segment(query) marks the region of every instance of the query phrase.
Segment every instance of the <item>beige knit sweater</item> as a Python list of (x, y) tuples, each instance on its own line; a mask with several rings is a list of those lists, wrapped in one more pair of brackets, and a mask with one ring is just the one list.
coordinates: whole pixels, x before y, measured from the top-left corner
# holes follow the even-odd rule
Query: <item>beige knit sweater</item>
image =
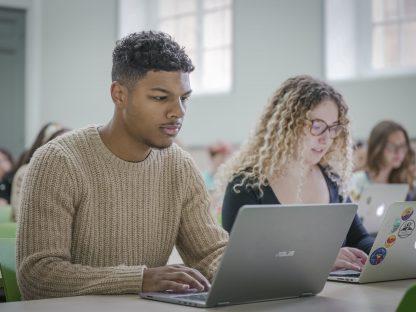
[(32, 159), (23, 184), (21, 211), (18, 227), (17, 246), (17, 274), (19, 286), (24, 299), (33, 299), (74, 295), (138, 293), (141, 289), (144, 267), (165, 266), (175, 244), (186, 265), (198, 269), (211, 280), (228, 241), (228, 235), (212, 218), (209, 211), (209, 199), (200, 174), (189, 155), (175, 144), (165, 150), (153, 150), (144, 161), (136, 163), (123, 161), (110, 152), (101, 140), (96, 125), (66, 134), (41, 147)]

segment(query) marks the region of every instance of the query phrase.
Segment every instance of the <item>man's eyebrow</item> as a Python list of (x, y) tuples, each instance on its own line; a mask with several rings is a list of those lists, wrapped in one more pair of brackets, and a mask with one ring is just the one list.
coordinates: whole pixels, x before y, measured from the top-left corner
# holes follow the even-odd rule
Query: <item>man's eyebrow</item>
[(192, 90), (190, 90), (188, 91), (181, 96), (187, 96), (191, 94), (192, 92)]
[(158, 91), (163, 92), (168, 94), (172, 93), (167, 90), (163, 88), (159, 87), (155, 87), (150, 89), (150, 90), (154, 91)]

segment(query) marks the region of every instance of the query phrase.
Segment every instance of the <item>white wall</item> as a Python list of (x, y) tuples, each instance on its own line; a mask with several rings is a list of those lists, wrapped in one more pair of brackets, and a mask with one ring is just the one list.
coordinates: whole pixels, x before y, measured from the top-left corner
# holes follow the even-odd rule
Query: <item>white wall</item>
[(42, 51), (41, 96), (41, 124), (54, 119), (69, 127), (75, 128), (94, 123), (103, 123), (110, 119), (113, 111), (113, 105), (109, 93), (111, 66), (111, 54), (115, 44), (117, 28), (117, 0), (70, 0), (42, 0)]
[[(235, 78), (234, 90), (231, 94), (214, 96), (194, 97), (190, 104), (185, 127), (181, 137), (184, 142), (195, 144), (214, 141), (221, 138), (237, 143), (244, 140), (255, 123), (264, 104), (281, 82), (293, 75), (303, 73), (324, 79), (324, 14), (323, 1), (319, 0), (304, 1), (300, 0), (234, 0), (234, 8), (235, 50), (234, 54)], [(386, 118), (393, 119), (401, 123), (408, 129), (410, 136), (416, 137), (416, 74), (410, 76), (331, 82), (345, 97), (350, 107), (353, 133), (355, 138), (365, 139), (374, 125), (379, 121)]]
[(410, 137), (416, 138), (416, 75), (411, 76), (391, 77), (387, 77), (375, 79), (367, 79), (337, 82), (332, 84), (341, 91), (350, 107), (353, 133), (357, 139), (367, 139), (372, 127), (378, 122), (384, 119), (389, 119), (394, 120), (402, 124), (407, 130)]
[[(222, 139), (237, 143), (244, 140), (255, 123), (263, 107), (275, 89), (287, 78), (303, 72), (323, 79), (324, 69), (323, 0), (234, 0), (234, 68), (235, 74), (233, 91), (229, 94), (193, 97), (190, 103), (184, 127), (180, 137), (185, 144), (202, 145)], [(111, 63), (111, 55), (118, 32), (117, 0), (35, 0), (41, 3), (41, 58), (39, 104), (39, 125), (50, 120), (57, 120), (72, 128), (92, 123), (102, 123), (111, 118), (113, 107), (109, 94)], [(345, 96), (351, 108), (354, 134), (359, 138), (365, 138), (374, 124), (382, 118), (393, 118), (407, 127), (411, 136), (416, 137), (416, 112), (414, 100), (416, 81), (416, 75), (402, 77), (340, 82), (333, 83)]]
[(185, 143), (198, 144), (224, 139), (237, 144), (247, 137), (264, 105), (280, 83), (290, 76), (303, 73), (307, 73), (320, 78), (323, 74), (323, 38), (322, 34), (323, 24), (321, 19), (323, 8), (322, 0), (260, 0), (256, 1), (248, 0), (234, 0), (234, 38), (235, 42), (234, 57), (234, 89), (230, 94), (213, 96), (193, 97), (189, 105), (189, 109), (181, 138)]

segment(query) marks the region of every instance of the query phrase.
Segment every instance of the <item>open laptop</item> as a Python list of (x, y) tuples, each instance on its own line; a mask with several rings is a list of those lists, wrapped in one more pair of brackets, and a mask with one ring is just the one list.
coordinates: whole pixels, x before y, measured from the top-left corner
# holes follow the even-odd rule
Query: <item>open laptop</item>
[(404, 201), (406, 197), (409, 188), (407, 184), (369, 184), (363, 191), (358, 202), (358, 214), (362, 220), (363, 224), (369, 233), (377, 233), (379, 230), (387, 209), (395, 202), (400, 201)]
[(416, 278), (416, 234), (415, 230), (416, 218), (416, 202), (398, 202), (391, 205), (386, 214), (379, 232), (378, 233), (368, 259), (361, 272), (350, 270), (341, 270), (330, 273), (329, 280), (359, 283), (364, 283), (393, 280)]
[(357, 209), (357, 204), (330, 204), (328, 205), (262, 205), (244, 206), (240, 209), (230, 236), (229, 242), (209, 292), (193, 294), (153, 293), (140, 293), (142, 298), (200, 307), (210, 307), (254, 302), (315, 295), (321, 291), (347, 233)]

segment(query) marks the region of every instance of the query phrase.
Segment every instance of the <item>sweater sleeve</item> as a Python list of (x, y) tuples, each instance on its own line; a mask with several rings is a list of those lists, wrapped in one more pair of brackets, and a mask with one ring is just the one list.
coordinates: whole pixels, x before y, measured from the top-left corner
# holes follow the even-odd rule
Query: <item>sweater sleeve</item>
[(215, 220), (210, 213), (210, 200), (201, 175), (191, 158), (187, 158), (185, 164), (185, 168), (187, 180), (185, 182), (186, 186), (185, 197), (182, 212), (179, 231), (176, 243), (179, 253), (187, 266), (197, 269), (211, 281), (218, 267), (221, 258), (225, 250), (228, 239), (228, 235)]
[(238, 213), (241, 207), (245, 205), (257, 204), (259, 203), (253, 191), (247, 188), (245, 184), (238, 188), (238, 194), (233, 189), (236, 184), (240, 184), (242, 179), (240, 176), (236, 176), (227, 186), (226, 191), (224, 197), (222, 209), (222, 224), (225, 230), (230, 233)]
[(141, 288), (143, 271), (145, 266), (133, 266), (95, 267), (71, 263), (72, 227), (80, 197), (80, 177), (75, 166), (71, 165), (70, 157), (66, 157), (65, 152), (58, 144), (50, 143), (37, 150), (30, 164), (23, 185), (22, 199), (16, 247), (17, 256), (17, 277), (20, 290), (24, 299), (34, 299), (93, 294), (112, 294), (135, 293), (139, 292)]

